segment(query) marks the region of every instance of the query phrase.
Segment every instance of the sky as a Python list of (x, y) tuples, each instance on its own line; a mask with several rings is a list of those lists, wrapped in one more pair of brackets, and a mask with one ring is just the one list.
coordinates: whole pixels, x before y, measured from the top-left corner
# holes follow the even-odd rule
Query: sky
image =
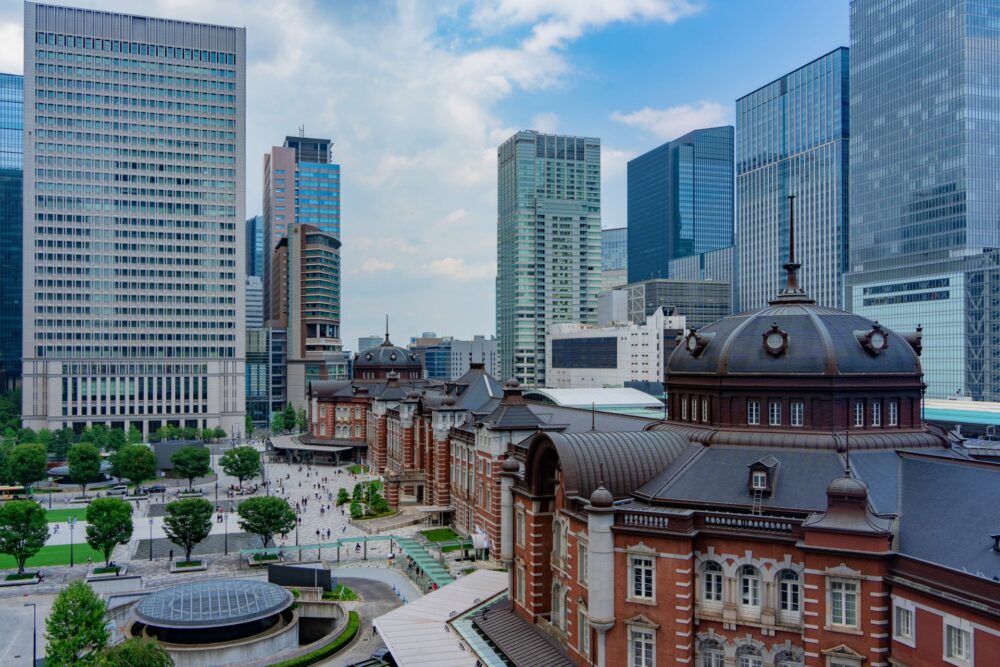
[[(342, 176), (342, 333), (345, 348), (356, 349), (358, 336), (382, 332), (388, 313), (392, 340), (399, 345), (427, 330), (460, 338), (495, 334), (496, 147), (523, 128), (602, 139), (602, 225), (606, 228), (626, 225), (626, 161), (692, 129), (734, 123), (734, 100), (839, 46), (849, 45), (849, 0), (509, 0), (363, 2), (319, 0), (67, 0), (61, 4), (247, 28), (247, 217), (261, 211), (263, 154), (304, 125), (307, 136), (331, 137)], [(23, 4), (14, 0), (0, 0), (0, 72), (23, 72)]]

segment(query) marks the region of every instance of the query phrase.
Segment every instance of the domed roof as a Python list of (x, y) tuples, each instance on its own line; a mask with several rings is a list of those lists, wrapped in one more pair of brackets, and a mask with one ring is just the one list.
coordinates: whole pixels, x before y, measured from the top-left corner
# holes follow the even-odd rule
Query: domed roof
[(591, 506), (595, 508), (608, 508), (613, 506), (614, 499), (611, 493), (604, 486), (602, 482), (592, 493), (589, 500)]
[(141, 621), (149, 625), (165, 628), (205, 628), (230, 626), (262, 619), (280, 612), (292, 605), (294, 596), (285, 589), (272, 583), (249, 579), (199, 581), (184, 583), (159, 590), (142, 599), (134, 608), (135, 615)]
[(827, 495), (850, 497), (867, 497), (868, 493), (867, 485), (862, 481), (853, 477), (845, 476), (833, 480), (827, 488)]
[(385, 341), (379, 346), (365, 351), (358, 354), (355, 361), (355, 367), (377, 366), (382, 367), (390, 366), (403, 367), (421, 367), (422, 365), (416, 354), (405, 349), (393, 345), (387, 336)]
[(904, 337), (865, 317), (837, 309), (820, 306), (796, 289), (793, 294), (787, 289), (766, 307), (729, 316), (689, 334), (673, 352), (668, 361), (667, 374), (750, 375), (815, 375), (828, 376), (849, 375), (910, 376), (920, 378), (922, 371), (918, 354), (920, 333)]

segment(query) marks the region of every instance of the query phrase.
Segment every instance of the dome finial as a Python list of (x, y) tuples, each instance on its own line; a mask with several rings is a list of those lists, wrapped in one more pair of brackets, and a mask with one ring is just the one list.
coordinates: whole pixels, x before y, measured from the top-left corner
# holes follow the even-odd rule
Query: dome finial
[(814, 305), (815, 301), (809, 298), (799, 284), (797, 273), (801, 266), (795, 259), (795, 235), (794, 212), (794, 200), (797, 196), (793, 194), (787, 196), (789, 203), (789, 234), (788, 261), (782, 266), (786, 271), (786, 284), (777, 297), (769, 302), (770, 306), (780, 303), (809, 303)]

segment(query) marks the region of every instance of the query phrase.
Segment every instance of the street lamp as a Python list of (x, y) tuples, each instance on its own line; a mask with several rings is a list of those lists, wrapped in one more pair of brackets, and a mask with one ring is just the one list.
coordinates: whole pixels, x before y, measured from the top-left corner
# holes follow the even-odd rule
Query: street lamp
[(215, 484), (215, 500), (218, 501), (218, 481), (216, 481)]
[(37, 666), (37, 607), (36, 603), (24, 603), (24, 607), (32, 606), (33, 610), (33, 643), (32, 652), (33, 658), (32, 663), (32, 667)]
[[(299, 511), (300, 510), (296, 509), (296, 524), (295, 541), (296, 547), (299, 547), (299, 526), (300, 520)], [(298, 553), (299, 560), (301, 561), (301, 549), (299, 548)]]
[(76, 523), (76, 516), (71, 516), (68, 520), (71, 538), (71, 550), (70, 554), (71, 558), (70, 566), (73, 567), (74, 565), (74, 550), (73, 533)]
[(148, 520), (149, 526), (149, 560), (152, 561), (153, 559), (153, 537), (152, 533), (153, 529), (154, 520), (151, 516)]
[(225, 530), (224, 541), (225, 555), (228, 555), (228, 512), (224, 512), (224, 532)]

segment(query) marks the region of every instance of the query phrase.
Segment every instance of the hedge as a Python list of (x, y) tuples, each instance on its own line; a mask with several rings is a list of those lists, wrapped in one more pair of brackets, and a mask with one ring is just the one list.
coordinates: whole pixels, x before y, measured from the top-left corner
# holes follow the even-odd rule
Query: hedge
[(295, 658), (272, 665), (272, 667), (303, 667), (313, 664), (338, 652), (350, 643), (357, 634), (360, 628), (360, 618), (356, 611), (350, 611), (347, 625), (344, 631), (332, 642), (314, 651)]

